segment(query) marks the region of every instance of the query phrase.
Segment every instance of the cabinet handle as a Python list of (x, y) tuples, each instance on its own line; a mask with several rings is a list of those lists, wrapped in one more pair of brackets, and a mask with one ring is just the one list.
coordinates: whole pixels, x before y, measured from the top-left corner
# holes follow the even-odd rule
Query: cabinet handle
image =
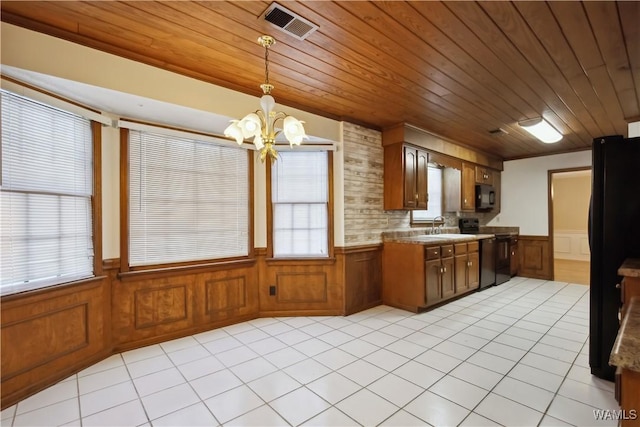
[(443, 273), (446, 273), (447, 269), (446, 271), (446, 267), (443, 267)]
[(621, 285), (622, 284), (618, 283), (615, 285), (616, 289), (620, 289), (621, 287)]
[(419, 199), (419, 195), (417, 192), (415, 195), (415, 200), (417, 201)]

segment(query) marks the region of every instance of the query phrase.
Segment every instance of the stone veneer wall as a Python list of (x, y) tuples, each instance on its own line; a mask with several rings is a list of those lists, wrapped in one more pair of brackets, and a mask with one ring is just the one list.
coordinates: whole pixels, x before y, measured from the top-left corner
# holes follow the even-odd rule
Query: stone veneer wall
[(406, 230), (410, 229), (410, 215), (408, 211), (383, 211), (383, 157), (382, 136), (381, 132), (345, 122), (343, 134), (344, 176), (344, 222), (345, 246), (355, 246), (382, 243), (381, 233), (387, 231)]

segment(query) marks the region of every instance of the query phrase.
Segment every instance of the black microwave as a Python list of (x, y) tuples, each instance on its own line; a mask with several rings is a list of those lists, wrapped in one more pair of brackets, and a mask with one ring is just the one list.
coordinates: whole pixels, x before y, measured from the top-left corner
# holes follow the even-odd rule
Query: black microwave
[(475, 186), (476, 192), (476, 209), (481, 210), (490, 210), (494, 207), (495, 203), (495, 193), (493, 185), (483, 184), (479, 184)]

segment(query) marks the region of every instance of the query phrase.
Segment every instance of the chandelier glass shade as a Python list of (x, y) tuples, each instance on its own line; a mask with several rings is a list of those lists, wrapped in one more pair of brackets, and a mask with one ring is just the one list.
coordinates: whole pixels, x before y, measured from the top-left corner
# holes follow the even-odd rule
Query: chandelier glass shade
[(224, 131), (225, 136), (234, 139), (240, 145), (247, 139), (253, 138), (253, 143), (260, 154), (260, 158), (263, 163), (267, 157), (275, 161), (278, 155), (275, 146), (277, 136), (282, 132), (291, 146), (300, 145), (307, 136), (304, 129), (303, 122), (282, 112), (275, 111), (275, 101), (271, 94), (274, 86), (269, 83), (268, 57), (269, 47), (275, 44), (275, 39), (267, 35), (258, 38), (258, 43), (265, 48), (265, 83), (260, 85), (263, 92), (260, 102), (261, 109), (247, 115), (240, 120), (232, 120), (230, 125)]

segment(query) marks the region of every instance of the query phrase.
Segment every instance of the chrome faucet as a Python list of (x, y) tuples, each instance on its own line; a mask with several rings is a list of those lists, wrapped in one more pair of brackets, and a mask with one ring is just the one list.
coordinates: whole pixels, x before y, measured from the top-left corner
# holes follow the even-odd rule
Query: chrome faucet
[(442, 225), (439, 226), (437, 230), (436, 230), (435, 226), (435, 222), (438, 220), (442, 220), (444, 224), (445, 218), (442, 216), (438, 216), (432, 219), (432, 223), (431, 234), (441, 234), (442, 230)]

